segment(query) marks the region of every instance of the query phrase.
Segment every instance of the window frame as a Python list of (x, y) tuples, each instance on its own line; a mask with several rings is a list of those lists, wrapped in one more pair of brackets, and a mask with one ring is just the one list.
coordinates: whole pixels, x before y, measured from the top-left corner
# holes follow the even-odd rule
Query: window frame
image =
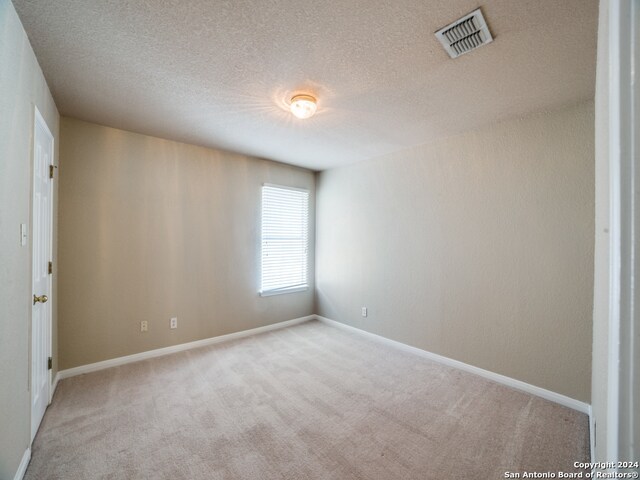
[[(260, 247), (259, 252), (260, 272), (258, 294), (262, 297), (266, 297), (290, 293), (309, 291), (309, 268), (310, 260), (309, 256), (310, 252), (310, 197), (311, 193), (308, 188), (295, 187), (284, 185), (268, 183), (263, 183), (260, 190), (260, 196), (261, 200), (260, 209)], [(305, 254), (306, 270), (305, 274), (304, 285), (296, 285), (275, 289), (263, 290), (264, 258), (264, 187), (268, 187), (276, 189), (303, 192), (307, 194), (306, 209), (306, 237)]]

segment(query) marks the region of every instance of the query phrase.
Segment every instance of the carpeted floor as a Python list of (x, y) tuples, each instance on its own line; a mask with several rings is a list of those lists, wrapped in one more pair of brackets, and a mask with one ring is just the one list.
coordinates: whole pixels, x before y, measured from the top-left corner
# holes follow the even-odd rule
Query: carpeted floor
[(261, 479), (407, 480), (412, 479), (500, 479), (509, 471), (573, 471), (573, 461), (588, 461), (588, 418), (584, 414), (390, 347), (354, 334), (315, 321), (247, 338), (62, 380), (33, 445), (32, 460), (25, 476), (26, 480), (61, 479)]

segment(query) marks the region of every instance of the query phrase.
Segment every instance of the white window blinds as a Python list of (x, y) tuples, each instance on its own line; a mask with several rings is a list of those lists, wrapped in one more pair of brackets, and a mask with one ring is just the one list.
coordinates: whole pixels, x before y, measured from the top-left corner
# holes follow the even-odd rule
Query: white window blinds
[(269, 185), (263, 185), (262, 190), (262, 216), (261, 287), (260, 292), (262, 296), (305, 290), (307, 289), (308, 255), (308, 228), (309, 192), (305, 190)]

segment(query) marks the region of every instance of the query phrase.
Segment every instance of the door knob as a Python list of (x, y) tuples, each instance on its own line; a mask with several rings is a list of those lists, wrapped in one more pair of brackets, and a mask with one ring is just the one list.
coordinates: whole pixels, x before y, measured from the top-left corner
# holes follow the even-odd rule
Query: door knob
[(34, 293), (33, 298), (33, 303), (34, 305), (39, 302), (40, 303), (45, 303), (48, 301), (48, 297), (46, 295), (36, 296)]

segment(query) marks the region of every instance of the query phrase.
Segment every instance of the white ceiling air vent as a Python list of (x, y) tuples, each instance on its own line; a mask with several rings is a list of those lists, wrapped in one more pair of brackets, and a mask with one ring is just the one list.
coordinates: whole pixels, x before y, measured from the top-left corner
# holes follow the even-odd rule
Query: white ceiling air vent
[(455, 58), (488, 43), (492, 42), (493, 38), (490, 32), (480, 9), (479, 8), (454, 22), (437, 31), (435, 35), (441, 43), (451, 58)]

